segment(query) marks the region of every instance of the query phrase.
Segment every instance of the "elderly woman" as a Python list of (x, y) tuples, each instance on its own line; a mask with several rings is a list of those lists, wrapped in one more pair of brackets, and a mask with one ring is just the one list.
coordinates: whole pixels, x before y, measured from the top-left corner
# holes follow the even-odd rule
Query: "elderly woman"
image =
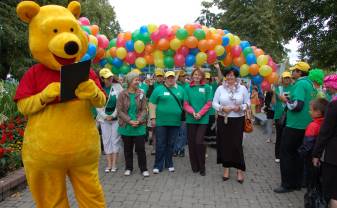
[(324, 153), (322, 165), (322, 178), (323, 192), (325, 197), (330, 200), (330, 207), (335, 208), (337, 207), (337, 182), (336, 178), (337, 172), (337, 74), (327, 76), (324, 80), (324, 86), (329, 89), (332, 94), (332, 100), (329, 104), (325, 116), (324, 121), (321, 127), (319, 135), (313, 153), (313, 164), (317, 167), (320, 163), (320, 159)]
[(155, 126), (156, 136), (156, 147), (155, 162), (153, 170), (153, 174), (157, 174), (162, 171), (165, 166), (171, 172), (175, 171), (172, 158), (173, 154), (173, 143), (178, 135), (179, 128), (181, 125), (181, 121), (183, 110), (183, 102), (185, 97), (185, 93), (184, 89), (176, 84), (175, 75), (174, 71), (169, 71), (165, 73), (165, 83), (155, 88), (150, 98), (149, 108), (150, 110), (150, 115), (152, 126)]
[(117, 102), (118, 117), (119, 121), (119, 125), (118, 132), (121, 134), (124, 144), (125, 170), (124, 175), (127, 176), (131, 175), (133, 168), (133, 150), (135, 145), (135, 151), (138, 157), (138, 164), (141, 172), (144, 177), (148, 177), (149, 173), (147, 167), (145, 148), (146, 121), (147, 113), (147, 104), (146, 97), (143, 91), (139, 89), (139, 74), (135, 72), (131, 72), (126, 75), (127, 89), (121, 92)]
[(107, 161), (107, 166), (105, 169), (105, 173), (112, 172), (116, 172), (117, 168), (116, 163), (118, 155), (121, 145), (120, 136), (117, 131), (118, 127), (117, 116), (117, 111), (116, 104), (119, 93), (123, 90), (121, 86), (109, 69), (103, 68), (99, 73), (101, 79), (103, 83), (103, 87), (107, 95), (107, 100), (106, 105), (102, 108), (97, 108), (97, 115), (96, 119), (100, 124), (102, 132), (102, 139), (105, 153)]
[(243, 183), (244, 179), (243, 173), (246, 169), (244, 158), (242, 143), (244, 126), (244, 122), (245, 110), (249, 108), (250, 102), (249, 94), (246, 87), (242, 86), (237, 79), (239, 75), (238, 71), (232, 68), (232, 69), (225, 71), (225, 77), (226, 79), (223, 83), (223, 85), (218, 87), (215, 93), (212, 105), (218, 114), (217, 121), (217, 163), (222, 164), (224, 168), (223, 179), (225, 181), (229, 179), (229, 168), (233, 167), (237, 169), (237, 180), (239, 183)]

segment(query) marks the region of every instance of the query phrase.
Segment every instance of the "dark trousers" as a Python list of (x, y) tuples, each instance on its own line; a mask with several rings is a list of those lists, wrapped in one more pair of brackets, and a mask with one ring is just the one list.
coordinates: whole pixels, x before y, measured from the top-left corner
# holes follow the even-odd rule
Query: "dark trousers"
[(301, 188), (302, 184), (303, 174), (303, 168), (304, 164), (303, 160), (297, 151), (301, 145), (303, 141), (305, 130), (291, 128), (289, 127), (285, 127), (282, 134), (281, 151), (280, 165), (281, 173), (281, 185), (286, 188), (293, 189)]
[(122, 134), (122, 138), (124, 143), (124, 148), (125, 166), (125, 170), (129, 170), (132, 171), (133, 169), (133, 150), (135, 145), (135, 151), (137, 154), (139, 169), (140, 167), (141, 172), (146, 171), (147, 171), (146, 153), (145, 150), (145, 135), (141, 136), (123, 136)]
[(282, 133), (284, 126), (279, 124), (279, 119), (277, 119), (275, 120), (276, 134), (275, 151), (275, 159), (280, 159), (280, 151), (281, 145)]
[(188, 140), (189, 154), (191, 166), (193, 172), (205, 172), (205, 162), (206, 146), (204, 143), (204, 136), (206, 132), (207, 128), (207, 124), (187, 124), (187, 134)]

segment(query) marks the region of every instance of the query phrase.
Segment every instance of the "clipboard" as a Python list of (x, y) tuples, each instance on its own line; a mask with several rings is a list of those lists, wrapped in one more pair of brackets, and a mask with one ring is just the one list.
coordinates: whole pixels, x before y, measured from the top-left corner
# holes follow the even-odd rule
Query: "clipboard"
[(61, 82), (60, 86), (61, 90), (60, 95), (60, 102), (65, 102), (70, 100), (76, 98), (75, 91), (77, 87), (80, 83), (88, 80), (89, 78), (89, 73), (91, 64), (91, 60), (86, 60), (88, 61), (84, 61), (77, 63), (62, 66), (60, 72), (60, 78)]

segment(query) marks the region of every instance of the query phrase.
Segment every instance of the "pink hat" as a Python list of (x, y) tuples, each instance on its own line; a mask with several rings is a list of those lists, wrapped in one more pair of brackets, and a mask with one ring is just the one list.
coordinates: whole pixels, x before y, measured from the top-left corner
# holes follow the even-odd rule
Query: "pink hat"
[(337, 74), (331, 74), (333, 75), (329, 75), (324, 78), (324, 87), (327, 88), (332, 88), (337, 90)]

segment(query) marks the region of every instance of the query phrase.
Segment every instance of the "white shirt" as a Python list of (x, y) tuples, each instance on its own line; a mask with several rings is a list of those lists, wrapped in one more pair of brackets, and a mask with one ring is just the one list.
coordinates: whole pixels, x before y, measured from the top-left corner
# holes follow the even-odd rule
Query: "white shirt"
[(223, 107), (231, 107), (240, 106), (241, 111), (237, 112), (232, 111), (226, 115), (228, 116), (226, 117), (240, 117), (244, 116), (244, 112), (250, 105), (250, 99), (248, 91), (245, 86), (239, 84), (237, 88), (231, 92), (232, 91), (223, 85), (219, 86), (216, 91), (213, 100), (212, 104), (213, 108), (217, 111), (219, 115), (225, 116), (225, 114), (222, 110)]

